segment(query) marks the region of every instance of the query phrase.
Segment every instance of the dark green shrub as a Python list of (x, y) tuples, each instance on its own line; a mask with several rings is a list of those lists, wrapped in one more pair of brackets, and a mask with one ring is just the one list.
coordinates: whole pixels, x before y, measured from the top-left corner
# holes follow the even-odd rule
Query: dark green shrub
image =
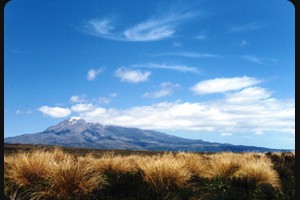
[(280, 199), (280, 192), (278, 191), (269, 184), (258, 184), (253, 180), (248, 179), (243, 177), (239, 178), (219, 178), (209, 179), (194, 177), (193, 180), (194, 196), (197, 198), (195, 199), (212, 200), (261, 200)]
[(282, 195), (281, 199), (290, 200), (296, 199), (295, 198), (295, 188), (296, 190), (295, 183), (295, 154), (291, 152), (284, 152), (279, 154), (277, 153), (266, 153), (266, 154), (272, 161), (274, 165), (273, 167), (278, 173), (280, 177), (281, 185), (281, 189)]

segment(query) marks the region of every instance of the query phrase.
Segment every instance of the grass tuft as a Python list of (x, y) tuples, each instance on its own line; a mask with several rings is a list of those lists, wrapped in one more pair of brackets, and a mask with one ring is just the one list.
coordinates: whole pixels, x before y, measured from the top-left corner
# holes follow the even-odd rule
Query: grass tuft
[(190, 178), (191, 174), (189, 170), (186, 166), (184, 161), (179, 159), (176, 159), (173, 154), (169, 153), (166, 153), (159, 157), (155, 157), (151, 162), (139, 162), (139, 166), (141, 169), (143, 173), (143, 177), (146, 182), (151, 186), (152, 186), (157, 189), (164, 188), (168, 189), (169, 188), (173, 186), (179, 187), (183, 187), (186, 186), (187, 182)]

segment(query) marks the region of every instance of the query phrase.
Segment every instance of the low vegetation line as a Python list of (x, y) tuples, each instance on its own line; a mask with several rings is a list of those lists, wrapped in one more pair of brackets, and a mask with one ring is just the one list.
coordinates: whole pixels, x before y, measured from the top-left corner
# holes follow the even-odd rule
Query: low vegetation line
[[(221, 199), (282, 199), (287, 191), (291, 197), (293, 194), (292, 185), (286, 186), (291, 180), (283, 179), (284, 174), (287, 179), (291, 178), (287, 171), (281, 171), (288, 158), (296, 157), (294, 153), (271, 153), (267, 154), (257, 153), (235, 153), (227, 152), (208, 154), (202, 154), (181, 152), (175, 153), (166, 152), (158, 155), (140, 155), (135, 154), (125, 155), (118, 155), (110, 152), (99, 155), (89, 154), (83, 156), (64, 152), (60, 147), (52, 150), (37, 150), (16, 153), (4, 156), (4, 186), (6, 199)], [(281, 164), (276, 165), (274, 161)]]

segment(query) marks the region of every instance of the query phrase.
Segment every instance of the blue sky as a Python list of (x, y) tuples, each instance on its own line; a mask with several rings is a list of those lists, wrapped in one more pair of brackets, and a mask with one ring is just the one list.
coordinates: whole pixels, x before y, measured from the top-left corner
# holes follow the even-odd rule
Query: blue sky
[(184, 1), (155, 1), (137, 0), (125, 1), (105, 0), (101, 1), (59, 0), (12, 0), (5, 7), (4, 39), (4, 136), (8, 137), (22, 134), (39, 132), (63, 120), (73, 116), (79, 116), (87, 121), (156, 130), (182, 137), (217, 142), (278, 148), (295, 149), (295, 11), (290, 1), (276, 0)]

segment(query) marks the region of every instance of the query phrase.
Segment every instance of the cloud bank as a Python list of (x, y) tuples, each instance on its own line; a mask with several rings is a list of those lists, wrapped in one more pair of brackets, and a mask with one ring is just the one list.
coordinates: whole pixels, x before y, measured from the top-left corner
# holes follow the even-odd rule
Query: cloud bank
[[(242, 76), (244, 77), (218, 78), (201, 81), (192, 87), (192, 91), (200, 95), (215, 93), (219, 93), (223, 96), (214, 99), (193, 101), (166, 101), (148, 105), (143, 105), (121, 109), (104, 107), (90, 103), (78, 103), (69, 108), (41, 106), (38, 110), (46, 115), (56, 118), (69, 116), (71, 112), (90, 122), (97, 122), (106, 125), (115, 125), (129, 127), (135, 127), (144, 129), (165, 130), (173, 131), (175, 130), (219, 133), (222, 136), (229, 136), (235, 134), (249, 133), (262, 134), (270, 132), (274, 132), (290, 134), (295, 134), (295, 99), (277, 99), (272, 96), (272, 92), (265, 88), (257, 86), (262, 81), (254, 77)], [(168, 82), (164, 82), (159, 86), (159, 90), (144, 93), (143, 97), (158, 98), (171, 95), (174, 90), (179, 88), (181, 85)], [(125, 80), (145, 80), (146, 78), (136, 78), (135, 70), (133, 75), (129, 75)], [(73, 100), (81, 100), (75, 96)], [(117, 96), (113, 92), (110, 96)], [(145, 72), (140, 72), (143, 77)], [(125, 73), (120, 73), (126, 77)]]
[[(126, 109), (119, 109), (99, 107), (91, 111), (80, 113), (80, 117), (92, 122), (98, 122), (104, 124), (116, 125), (128, 127), (136, 127), (144, 129), (169, 130), (198, 131), (196, 132), (215, 132), (223, 135), (240, 134), (245, 132), (249, 133), (262, 134), (266, 132), (279, 132), (291, 134), (295, 134), (295, 108), (293, 100), (279, 100), (272, 98), (261, 88), (246, 88), (243, 90), (227, 95), (224, 98), (213, 101), (195, 102), (183, 102), (179, 101), (171, 102), (163, 102), (151, 105), (139, 106)], [(255, 99), (250, 95), (256, 95)]]

